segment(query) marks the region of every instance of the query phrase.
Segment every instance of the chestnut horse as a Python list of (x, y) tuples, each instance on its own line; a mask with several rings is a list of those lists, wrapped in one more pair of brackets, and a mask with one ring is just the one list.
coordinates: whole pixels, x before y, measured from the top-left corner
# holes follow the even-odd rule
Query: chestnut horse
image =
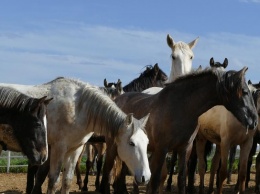
[[(150, 112), (150, 116), (147, 123), (146, 128), (149, 140), (148, 150), (153, 151), (150, 166), (152, 174), (148, 187), (148, 194), (155, 194), (159, 186), (162, 167), (167, 153), (172, 150), (177, 152), (179, 157), (179, 166), (178, 185), (179, 193), (184, 194), (186, 183), (186, 170), (187, 160), (190, 154), (194, 139), (198, 131), (198, 117), (205, 112), (214, 106), (219, 105), (224, 105), (228, 110), (232, 112), (241, 123), (251, 129), (256, 127), (257, 123), (257, 115), (253, 100), (245, 80), (245, 73), (247, 68), (237, 71), (228, 71), (226, 72), (213, 68), (182, 76), (170, 83), (158, 93), (154, 95), (150, 95), (142, 93), (131, 92), (122, 94), (115, 99), (116, 104), (125, 112), (134, 112), (137, 118), (141, 118), (144, 115)], [(113, 166), (114, 158), (106, 158), (105, 165)]]

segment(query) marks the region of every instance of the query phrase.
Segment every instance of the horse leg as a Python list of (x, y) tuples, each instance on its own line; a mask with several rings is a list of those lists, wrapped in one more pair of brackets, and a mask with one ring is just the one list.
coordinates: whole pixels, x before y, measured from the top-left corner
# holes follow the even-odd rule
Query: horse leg
[(95, 180), (96, 191), (98, 191), (100, 186), (100, 176), (102, 168), (103, 160), (104, 154), (105, 156), (106, 148), (106, 143), (103, 143), (99, 144), (101, 143), (97, 144), (100, 145), (97, 147), (100, 147), (96, 150), (98, 150), (97, 167), (96, 182)]
[(192, 142), (187, 145), (186, 149), (180, 152), (178, 152), (179, 161), (178, 166), (179, 166), (178, 183), (178, 189), (180, 194), (185, 194), (186, 192), (186, 184), (187, 166), (187, 161), (190, 156), (192, 150), (193, 144), (193, 142)]
[(99, 192), (101, 192), (103, 194), (110, 194), (110, 173), (113, 167), (115, 159), (117, 154), (117, 150), (116, 145), (112, 142), (108, 140), (106, 140), (107, 145), (107, 149), (106, 156), (103, 168), (103, 173), (100, 186)]
[[(116, 164), (116, 174), (115, 179), (113, 185), (114, 190), (114, 194), (126, 194), (128, 193), (126, 185), (126, 177), (128, 170), (128, 169), (125, 163), (123, 162), (117, 157)], [(139, 193), (138, 185), (134, 184), (134, 189), (136, 189), (136, 192)], [(121, 164), (123, 165), (120, 165)]]
[(247, 170), (247, 176), (246, 180), (245, 187), (248, 188), (248, 184), (250, 180), (250, 176), (251, 168), (253, 160), (253, 156), (255, 155), (257, 147), (257, 142), (255, 138), (253, 138), (253, 144), (251, 149), (250, 152), (248, 159)]
[(219, 173), (219, 186), (217, 190), (217, 192), (218, 194), (222, 194), (223, 187), (223, 183), (227, 176), (227, 162), (229, 151), (230, 146), (223, 143), (224, 144), (220, 145), (221, 153), (220, 151), (221, 155), (221, 165)]
[(170, 167), (168, 181), (167, 179), (166, 191), (170, 192), (171, 190), (172, 181), (172, 177), (174, 172), (174, 167), (176, 166), (177, 158), (177, 152), (172, 152), (171, 160), (171, 164)]
[(87, 158), (86, 163), (86, 171), (84, 181), (83, 187), (82, 187), (81, 191), (88, 191), (88, 186), (87, 188), (88, 182), (88, 177), (90, 173), (90, 169), (92, 168), (94, 159), (93, 154), (94, 149), (92, 145), (92, 144), (87, 142), (86, 145)]
[(163, 194), (164, 183), (167, 177), (167, 169), (166, 160), (165, 160), (162, 168), (161, 181), (159, 187), (159, 194)]
[(35, 175), (35, 184), (31, 192), (29, 193), (34, 194), (42, 194), (42, 190), (41, 187), (45, 180), (49, 172), (50, 168), (50, 156), (51, 150), (49, 145), (49, 147), (48, 158), (43, 165), (39, 166), (38, 165), (38, 169)]
[(253, 143), (253, 139), (248, 139), (248, 141), (242, 145), (240, 145), (240, 152), (239, 171), (238, 175), (239, 185), (239, 193), (242, 194), (245, 192), (245, 185), (247, 170), (247, 166), (249, 154), (251, 148)]
[(27, 179), (26, 189), (26, 193), (29, 194), (32, 192), (34, 185), (34, 181), (38, 168), (38, 166), (34, 165), (32, 165), (29, 161), (28, 164)]
[(256, 172), (255, 183), (256, 181), (255, 190), (256, 194), (260, 194), (260, 152), (259, 152), (256, 159)]
[(199, 193), (202, 194), (204, 193), (204, 180), (206, 165), (204, 158), (204, 156), (205, 148), (207, 140), (201, 135), (198, 132), (196, 139), (195, 138), (196, 144), (196, 149), (198, 160), (198, 169), (200, 178)]
[(81, 177), (81, 173), (80, 166), (83, 154), (85, 150), (85, 144), (82, 151), (82, 153), (80, 155), (76, 164), (75, 170), (77, 179), (77, 183), (75, 183), (79, 185), (79, 190), (81, 190), (83, 186), (82, 180)]
[[(58, 186), (59, 178), (62, 165), (62, 161), (64, 157), (65, 153), (64, 146), (62, 145), (56, 144), (51, 146), (50, 161), (50, 169), (48, 177), (49, 177), (47, 194), (55, 194), (55, 192)], [(57, 154), (58, 153), (60, 154)]]
[(156, 194), (159, 187), (161, 176), (162, 167), (166, 157), (167, 151), (167, 149), (161, 149), (157, 148), (153, 153), (151, 159), (151, 163), (150, 167), (151, 171), (151, 178), (147, 188), (147, 194)]
[(233, 146), (230, 150), (229, 155), (229, 163), (228, 170), (227, 174), (228, 172), (227, 179), (227, 184), (230, 184), (231, 182), (232, 169), (235, 159), (236, 152), (237, 146)]
[(65, 159), (63, 171), (62, 182), (62, 186), (61, 193), (64, 194), (69, 194), (69, 191), (74, 174), (75, 167), (79, 157), (83, 150), (84, 144), (80, 146), (75, 150), (71, 152), (66, 154)]
[(196, 144), (196, 140), (195, 142), (194, 140), (193, 145), (190, 157), (188, 161), (188, 180), (187, 193), (196, 193), (196, 190), (194, 185), (195, 181), (195, 174), (197, 163), (197, 159)]

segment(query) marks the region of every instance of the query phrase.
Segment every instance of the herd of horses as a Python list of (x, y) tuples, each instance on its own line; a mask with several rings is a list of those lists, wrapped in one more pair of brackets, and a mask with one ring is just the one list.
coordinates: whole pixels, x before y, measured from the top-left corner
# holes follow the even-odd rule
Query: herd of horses
[[(205, 162), (213, 143), (216, 144), (216, 151), (212, 160), (210, 181), (208, 193), (214, 192), (214, 175), (217, 174), (217, 193), (223, 193), (223, 183), (227, 176), (227, 169), (228, 155), (234, 153), (236, 146), (240, 145), (239, 172), (235, 192), (244, 193), (249, 180), (252, 157), (255, 153), (256, 145), (260, 142), (258, 124), (260, 109), (260, 85), (245, 81), (245, 74), (248, 68), (244, 67), (240, 70), (225, 70), (228, 64), (227, 58), (222, 64), (211, 58), (209, 67), (193, 70), (192, 63), (194, 56), (192, 49), (197, 45), (198, 38), (187, 44), (181, 41), (177, 43), (167, 34), (167, 43), (171, 50), (172, 67), (168, 77), (157, 65), (146, 67), (139, 77), (123, 87), (120, 79), (115, 83), (109, 83), (104, 79), (104, 87), (94, 86), (82, 81), (60, 77), (41, 85), (0, 84), (0, 149), (22, 152), (27, 156), (29, 161), (26, 192), (36, 194), (42, 193), (42, 185), (48, 174), (48, 183), (47, 194), (54, 194), (58, 188), (59, 177), (62, 170), (62, 182), (61, 193), (69, 194), (75, 170), (77, 175), (77, 183), (82, 191), (87, 191), (88, 173), (97, 155), (97, 164), (96, 190), (103, 194), (110, 194), (110, 184), (113, 184), (114, 193), (120, 194), (127, 193), (125, 178), (129, 171), (134, 177), (134, 188), (133, 193), (139, 193), (138, 185), (147, 185), (146, 194), (163, 193), (165, 180), (167, 176), (166, 155), (172, 153), (171, 168), (178, 161), (178, 193), (183, 194), (196, 192), (194, 188), (194, 176), (197, 163), (200, 179), (199, 194), (204, 193), (204, 177), (207, 166)], [(85, 179), (82, 183), (79, 167), (83, 151), (87, 150), (88, 155)], [(260, 194), (260, 155), (256, 160), (256, 183), (255, 192)], [(166, 189), (171, 190), (173, 169), (170, 169)], [(110, 176), (116, 171), (113, 183)], [(104, 156), (101, 182), (99, 181)], [(186, 187), (186, 178), (188, 174), (188, 183)]]

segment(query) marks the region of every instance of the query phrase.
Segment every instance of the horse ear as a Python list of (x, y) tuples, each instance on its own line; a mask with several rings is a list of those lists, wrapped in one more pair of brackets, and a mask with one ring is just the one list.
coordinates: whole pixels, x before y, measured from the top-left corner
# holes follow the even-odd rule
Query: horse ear
[(201, 71), (202, 70), (202, 66), (200, 64), (196, 71)]
[(242, 68), (239, 72), (238, 70), (237, 74), (240, 79), (243, 77), (244, 77), (245, 73), (248, 69), (248, 67), (246, 67)]
[(117, 87), (116, 87), (119, 93), (122, 94), (123, 90), (122, 83), (121, 81), (117, 83)]
[(42, 105), (40, 104), (45, 103), (45, 98), (46, 100), (47, 96), (45, 96), (39, 99), (35, 99), (35, 101), (34, 101), (30, 110), (31, 113), (33, 114), (37, 114), (38, 110), (38, 108)]
[(223, 63), (224, 68), (226, 68), (228, 65), (228, 59), (226, 57)]
[(142, 128), (145, 129), (145, 126), (149, 118), (150, 114), (149, 112), (146, 116), (139, 120), (142, 122)]
[(173, 47), (175, 43), (172, 37), (168, 34), (167, 35), (167, 43), (170, 48), (174, 48)]
[(45, 105), (48, 105), (49, 104), (52, 99), (53, 101), (53, 98), (49, 98), (51, 99), (46, 99), (44, 102)]
[(108, 87), (106, 77), (104, 80), (104, 86), (107, 87)]
[(214, 60), (213, 56), (210, 60), (210, 66), (213, 67), (214, 65)]
[(159, 71), (159, 67), (157, 62), (154, 66), (155, 71), (158, 72)]
[(125, 121), (126, 126), (127, 125), (131, 125), (133, 121), (133, 113), (129, 113), (126, 118)]
[(252, 85), (252, 84), (251, 80), (248, 80), (248, 85)]
[(192, 49), (196, 46), (196, 45), (199, 39), (199, 37), (196, 38), (196, 39), (189, 43), (188, 44), (191, 50)]

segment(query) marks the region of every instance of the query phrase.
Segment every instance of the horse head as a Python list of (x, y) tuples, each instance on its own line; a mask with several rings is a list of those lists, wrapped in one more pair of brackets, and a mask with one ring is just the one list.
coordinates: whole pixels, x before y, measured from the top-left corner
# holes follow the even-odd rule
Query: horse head
[(179, 42), (174, 42), (173, 38), (168, 34), (167, 37), (167, 43), (169, 47), (170, 47), (172, 51), (171, 55), (172, 61), (171, 71), (170, 76), (168, 82), (172, 82), (174, 80), (179, 76), (183, 75), (190, 72), (192, 69), (192, 61), (194, 57), (193, 51), (192, 50), (196, 45), (198, 41), (199, 38), (197, 38), (191, 42), (187, 44), (181, 41)]
[(17, 118), (17, 124), (18, 125), (14, 124), (15, 135), (17, 138), (24, 154), (25, 154), (33, 165), (41, 165), (47, 160), (48, 156), (47, 130), (47, 120), (46, 118), (47, 106), (52, 99), (46, 99), (46, 96), (39, 99), (35, 99), (28, 110), (27, 114), (22, 115), (21, 117)]
[(229, 59), (225, 58), (223, 63), (222, 64), (219, 62), (214, 62), (214, 58), (212, 57), (210, 60), (210, 65), (213, 69), (215, 67), (216, 68), (220, 68), (225, 69), (228, 65), (228, 60)]
[(245, 80), (245, 74), (248, 68), (246, 67), (245, 67), (239, 71), (227, 71), (222, 78), (222, 84), (226, 85), (222, 88), (222, 94), (225, 93), (225, 98), (223, 98), (224, 105), (225, 105), (228, 110), (232, 112), (237, 119), (248, 129), (255, 129), (258, 123), (258, 117), (257, 113), (252, 96), (252, 95), (249, 89), (248, 85)]
[(147, 184), (150, 179), (151, 174), (148, 161), (147, 154), (147, 147), (149, 142), (148, 138), (144, 129), (147, 121), (149, 117), (149, 114), (141, 119), (139, 120), (135, 119), (131, 113), (126, 116), (125, 122), (121, 126), (118, 133), (116, 140), (118, 154), (122, 161), (124, 161), (128, 167), (131, 173), (134, 175), (135, 181), (138, 184)]
[(152, 80), (153, 86), (161, 86), (159, 85), (163, 86), (164, 82), (167, 81), (168, 77), (160, 68), (157, 62), (154, 66), (148, 65), (150, 66), (146, 66), (146, 70), (142, 73), (141, 74), (139, 78), (148, 78)]
[(117, 82), (118, 83), (113, 82), (107, 83), (107, 81), (108, 80), (104, 79), (104, 85), (106, 93), (110, 96), (112, 100), (116, 98), (118, 96), (124, 93), (121, 80), (119, 78)]

